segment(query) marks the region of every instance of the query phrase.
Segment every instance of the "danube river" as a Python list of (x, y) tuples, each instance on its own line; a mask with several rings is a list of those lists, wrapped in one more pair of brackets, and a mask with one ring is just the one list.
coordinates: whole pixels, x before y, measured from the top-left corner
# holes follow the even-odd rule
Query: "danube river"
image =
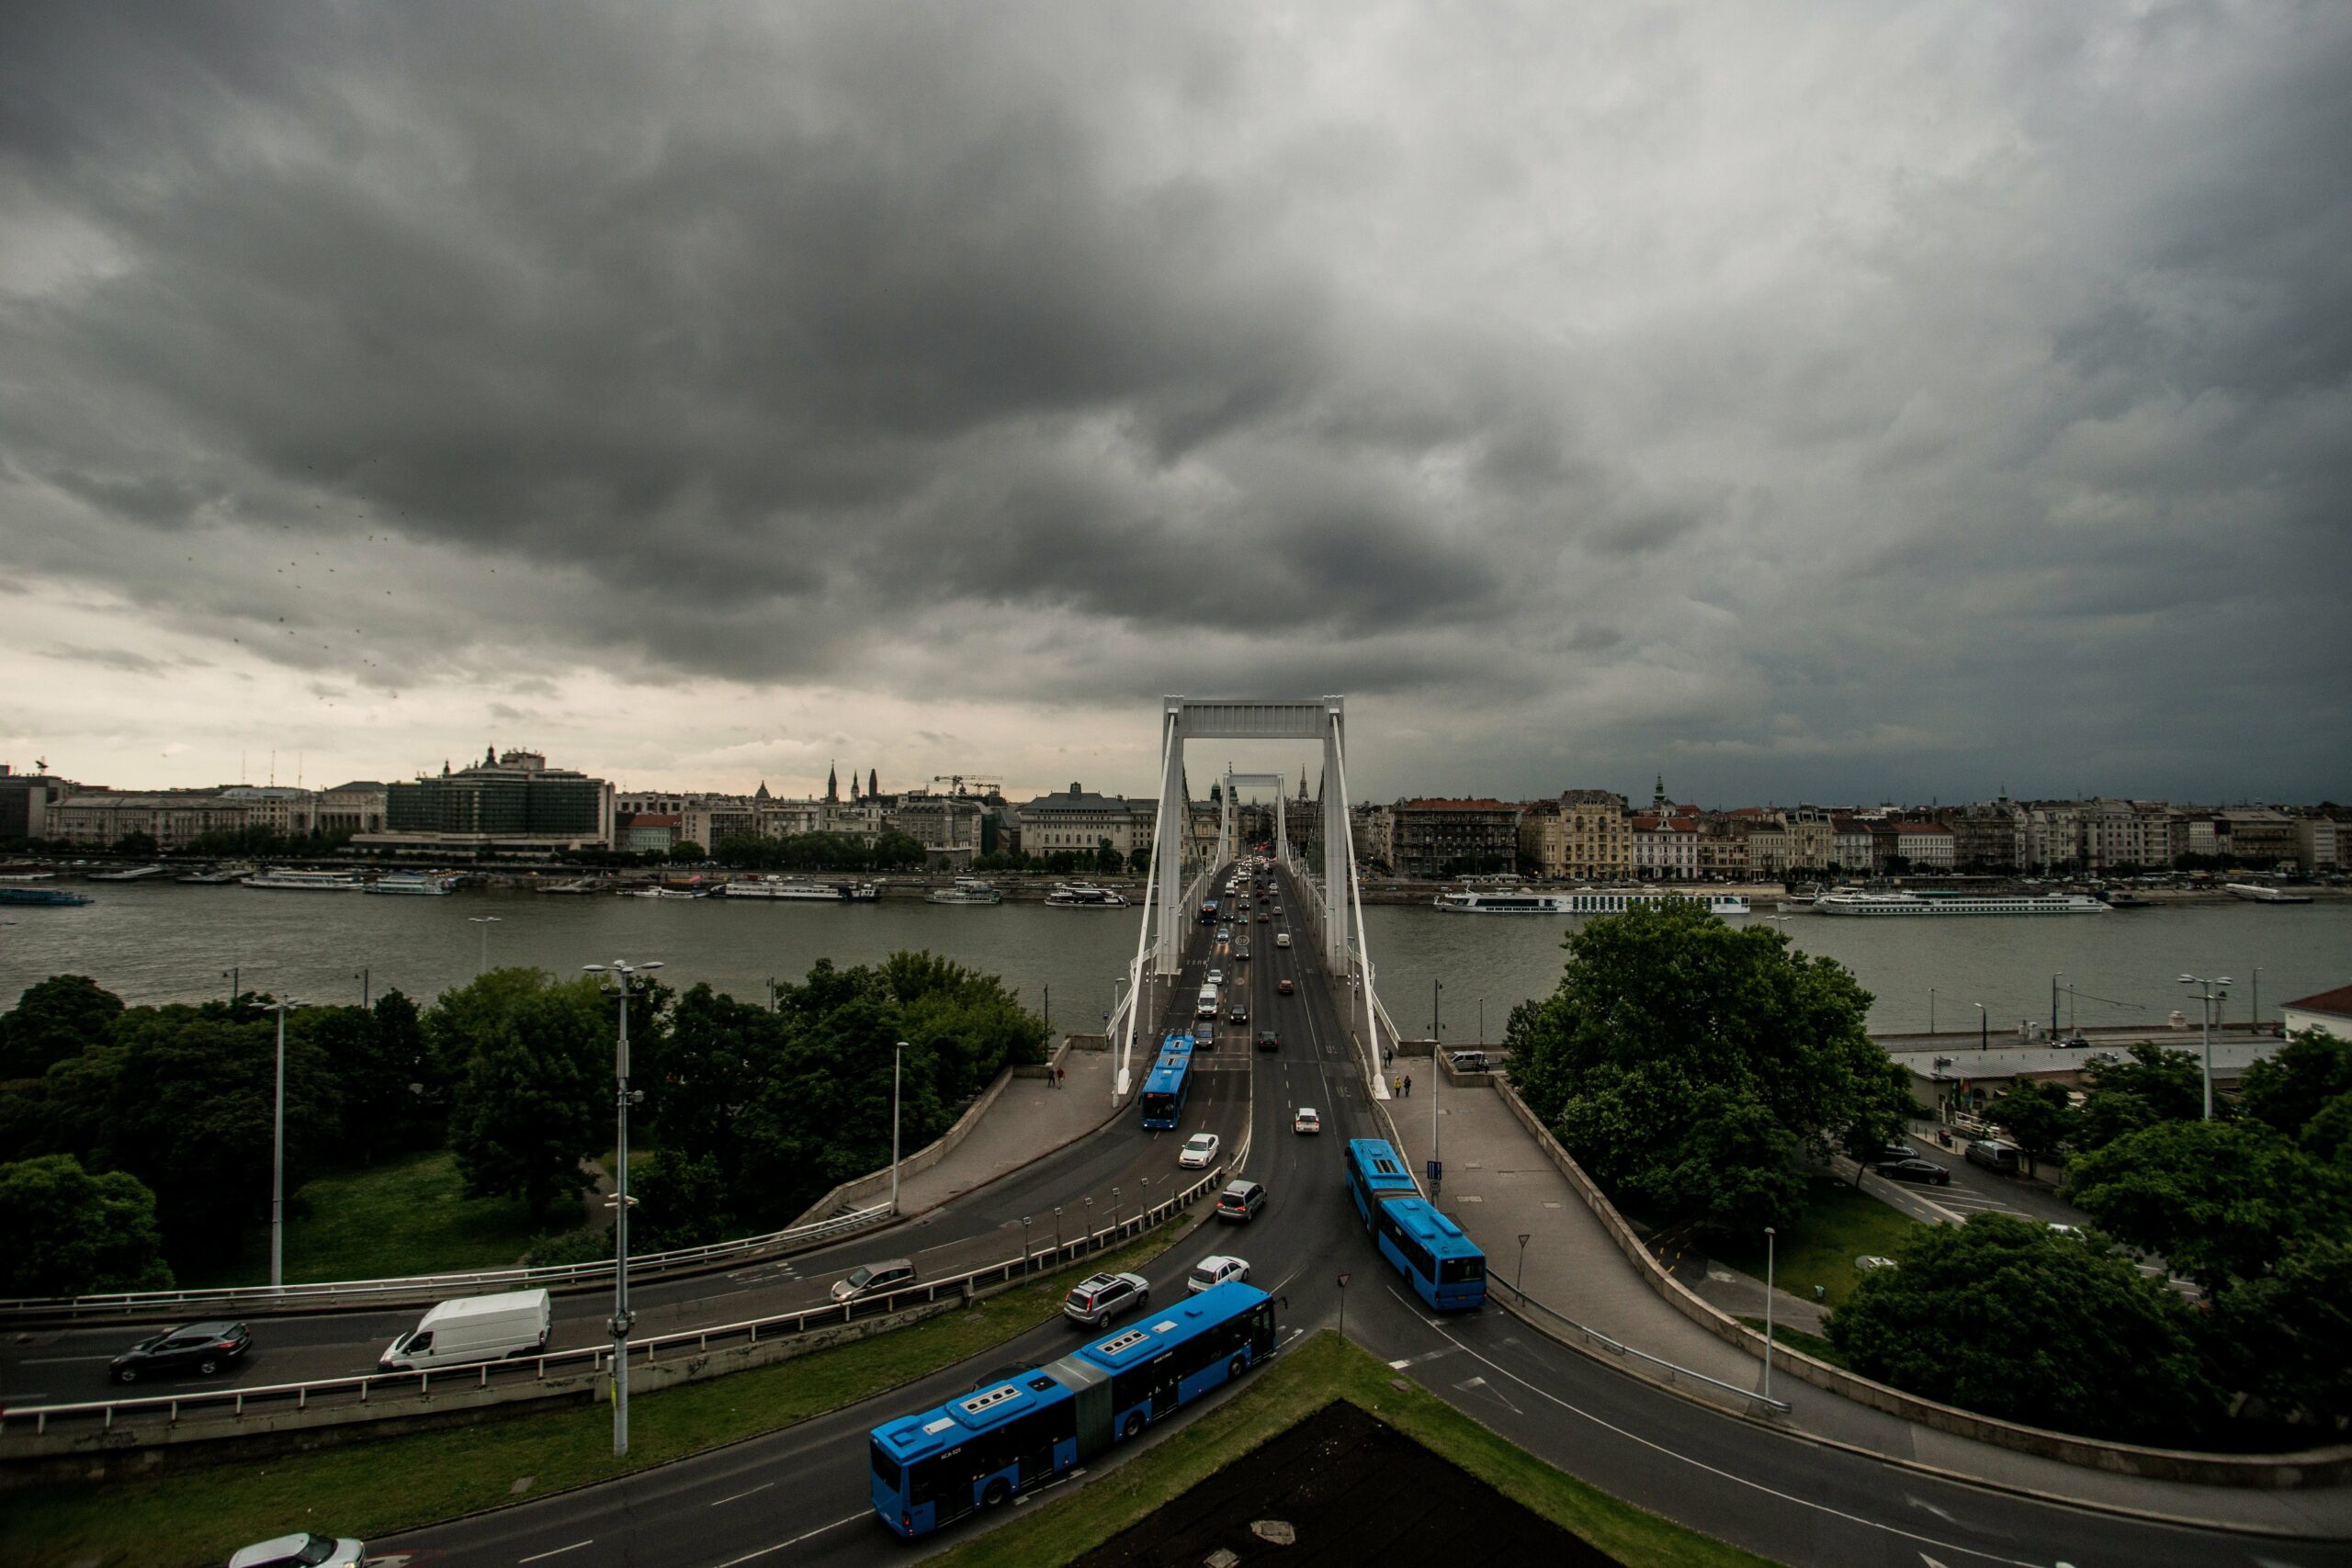
[[(422, 1000), (472, 976), (486, 949), (490, 964), (535, 964), (561, 974), (616, 958), (664, 963), (663, 979), (682, 990), (701, 980), (745, 999), (763, 998), (768, 979), (797, 980), (820, 957), (852, 965), (902, 949), (925, 949), (1002, 977), (1033, 1008), (1051, 998), (1053, 1022), (1068, 1031), (1097, 1028), (1136, 944), (1138, 911), (1060, 910), (1035, 904), (951, 908), (908, 900), (835, 906), (720, 899), (666, 900), (471, 891), (437, 898), (147, 884), (83, 887), (96, 901), (82, 908), (0, 908), (0, 1007), (38, 978), (58, 972), (84, 973), (134, 1003), (224, 996), (233, 968), (243, 987), (318, 1002), (358, 1000), (363, 975), (375, 993), (395, 987)], [(1873, 1030), (1919, 1032), (1930, 1024), (1946, 1032), (1974, 1034), (1982, 1001), (1995, 1034), (2014, 1034), (2020, 1019), (2048, 1020), (2052, 974), (2059, 973), (2061, 1023), (2162, 1026), (2170, 1010), (2187, 1006), (2179, 973), (2233, 977), (2225, 1012), (2233, 1022), (2250, 1017), (2256, 966), (2264, 1014), (2275, 1018), (2278, 1001), (2352, 983), (2352, 901), (2303, 906), (2214, 905), (2125, 910), (2098, 916), (1870, 920), (1793, 913), (1780, 926), (1799, 947), (1845, 963), (1874, 996)], [(1373, 906), (1364, 911), (1384, 997), (1402, 1031), (1421, 1033), (1430, 1020), (1430, 981), (1442, 980), (1442, 1032), (1450, 1043), (1477, 1037), (1498, 1038), (1511, 1005), (1555, 985), (1567, 919), (1451, 915), (1415, 906)]]

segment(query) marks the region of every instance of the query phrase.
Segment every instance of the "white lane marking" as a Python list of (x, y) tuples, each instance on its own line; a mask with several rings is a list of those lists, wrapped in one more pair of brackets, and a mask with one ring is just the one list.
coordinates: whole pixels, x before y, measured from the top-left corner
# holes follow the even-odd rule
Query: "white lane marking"
[(718, 1568), (732, 1568), (808, 1540), (826, 1532), (870, 1515), (874, 1511), (868, 1508), (804, 1533), (796, 1537), (742, 1555), (718, 1565)]
[(775, 1483), (772, 1481), (711, 1502), (707, 1506), (718, 1506), (751, 1495), (773, 1486)]
[(1532, 1382), (1487, 1358), (1440, 1328), (1438, 1332), (1465, 1353), (1542, 1398), (1609, 1431), (1664, 1456), (1783, 1502), (1926, 1546), (1956, 1552), (2014, 1568), (2042, 1568), (2041, 1564), (2020, 1559), (2008, 1558), (1957, 1543), (1943, 1541), (1847, 1512), (1788, 1493), (1702, 1462), (1607, 1421)]
[(1905, 1501), (1914, 1506), (1923, 1509), (1950, 1523), (1958, 1523), (1953, 1516), (1948, 1511), (1921, 1498), (1905, 1495)]
[(567, 1552), (593, 1543), (593, 1537), (563, 1547), (520, 1559), (518, 1562), (526, 1564)]

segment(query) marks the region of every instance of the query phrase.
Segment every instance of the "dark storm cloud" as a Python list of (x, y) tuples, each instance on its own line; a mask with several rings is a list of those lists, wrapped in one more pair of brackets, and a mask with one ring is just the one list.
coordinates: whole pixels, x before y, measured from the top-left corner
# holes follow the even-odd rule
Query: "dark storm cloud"
[[(2186, 744), (2262, 748), (2281, 789), (2323, 794), (2347, 761), (2332, 592), (2352, 564), (2352, 224), (2339, 171), (2352, 163), (2352, 15), (2335, 9), (1665, 7), (1639, 17), (1003, 5), (908, 11), (847, 4), (751, 11), (603, 6), (13, 7), (0, 40), (0, 570), (107, 588), (167, 626), (368, 691), (431, 678), (499, 694), (584, 660), (635, 680), (707, 677), (928, 699), (976, 688), (1056, 703), (1131, 705), (1170, 689), (1350, 691), (1378, 697), (1399, 732), (1435, 738), (1359, 788), (1417, 787), (1440, 758), (1476, 758), (1479, 790), (1532, 791), (1687, 763), (1721, 795), (1831, 793), (1906, 754), (1918, 794), (1983, 789), (2066, 725), (2129, 769), (2177, 707), (2233, 701), (2240, 716)], [(2266, 744), (2258, 716), (2293, 712), (2293, 734)]]

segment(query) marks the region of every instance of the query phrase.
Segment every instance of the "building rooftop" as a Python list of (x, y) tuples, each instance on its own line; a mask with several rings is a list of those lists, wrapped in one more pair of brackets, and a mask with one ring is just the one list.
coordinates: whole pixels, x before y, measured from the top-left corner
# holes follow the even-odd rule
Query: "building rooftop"
[(2352, 1018), (2352, 984), (2283, 1003), (2285, 1007)]

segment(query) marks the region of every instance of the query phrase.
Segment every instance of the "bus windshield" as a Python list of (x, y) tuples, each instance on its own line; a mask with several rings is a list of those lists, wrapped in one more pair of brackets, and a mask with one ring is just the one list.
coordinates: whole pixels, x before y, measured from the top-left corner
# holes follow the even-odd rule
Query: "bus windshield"
[(877, 1440), (869, 1443), (871, 1467), (876, 1480), (894, 1493), (901, 1490), (900, 1472), (898, 1464), (884, 1450)]
[(1141, 1109), (1143, 1116), (1148, 1119), (1172, 1118), (1176, 1113), (1174, 1096), (1162, 1092), (1147, 1092), (1141, 1096)]

